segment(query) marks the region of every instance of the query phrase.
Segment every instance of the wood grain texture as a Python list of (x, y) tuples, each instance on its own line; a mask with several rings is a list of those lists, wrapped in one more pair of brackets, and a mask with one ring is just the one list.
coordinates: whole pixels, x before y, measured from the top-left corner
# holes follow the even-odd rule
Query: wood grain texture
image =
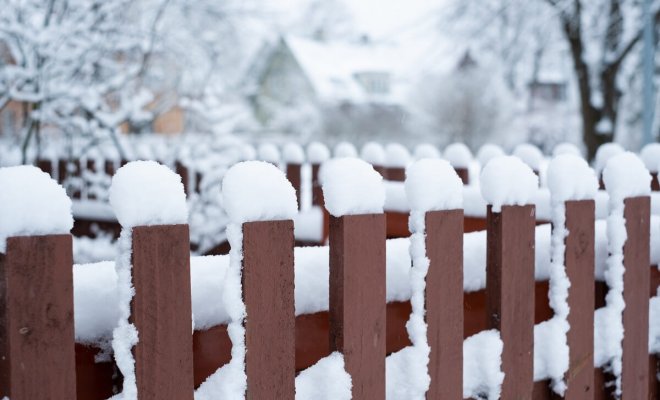
[(295, 189), (298, 206), (299, 211), (302, 207), (301, 200), (301, 184), (302, 180), (301, 175), (301, 164), (286, 164), (286, 174), (287, 178), (294, 188)]
[(429, 364), (430, 387), (426, 397), (432, 399), (461, 400), (463, 396), (463, 325), (464, 321), (463, 310), (463, 210), (458, 210), (428, 212), (426, 216), (426, 253), (430, 262), (426, 280), (426, 289), (425, 293), (427, 332), (428, 342), (431, 349)]
[(354, 400), (381, 400), (385, 398), (386, 311), (385, 261), (385, 214), (371, 214), (338, 217), (330, 216), (330, 350), (344, 353), (346, 371), (352, 376), (352, 392)]
[(650, 278), (650, 196), (626, 198), (624, 213), (626, 224), (627, 239), (624, 245), (624, 289), (623, 294), (625, 305), (623, 313), (623, 322), (625, 334), (623, 339), (622, 380), (622, 400), (648, 399), (649, 380), (648, 371), (649, 299), (647, 290)]
[(594, 398), (594, 328), (595, 290), (594, 280), (595, 246), (595, 204), (593, 200), (565, 202), (566, 224), (568, 235), (565, 239), (565, 260), (566, 272), (571, 284), (568, 293), (568, 300), (569, 310), (568, 321), (571, 328), (567, 334), (567, 341), (569, 348), (569, 369), (566, 375), (567, 388), (564, 396), (565, 400), (585, 400)]
[(7, 396), (14, 400), (76, 400), (75, 350), (74, 343), (72, 254), (72, 242), (71, 235), (59, 235), (20, 237), (7, 238), (6, 255), (0, 255), (0, 398)]
[(294, 247), (293, 220), (253, 222), (243, 224), (243, 294), (247, 315), (245, 324), (246, 346), (247, 400), (267, 399), (295, 400), (295, 316), (294, 293)]
[(504, 346), (502, 356), (502, 370), (505, 374), (501, 395), (501, 399), (514, 400), (532, 399), (533, 390), (534, 289), (535, 283), (534, 273), (535, 263), (535, 208), (532, 204), (524, 206), (503, 206), (500, 213), (495, 213), (488, 205), (487, 222), (487, 284), (486, 291), (489, 328), (499, 329)]
[(193, 360), (189, 236), (188, 224), (175, 225), (143, 226), (132, 228), (132, 273), (135, 292), (131, 305), (131, 320), (135, 325), (139, 334), (139, 341), (134, 350), (136, 378), (140, 400), (193, 400)]

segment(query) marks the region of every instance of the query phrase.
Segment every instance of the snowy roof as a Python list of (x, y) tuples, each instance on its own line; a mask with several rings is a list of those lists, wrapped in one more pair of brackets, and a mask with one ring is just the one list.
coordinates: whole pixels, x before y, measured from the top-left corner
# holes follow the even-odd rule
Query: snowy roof
[[(396, 79), (398, 75), (397, 50), (393, 46), (377, 45), (367, 42), (358, 44), (349, 42), (324, 42), (292, 36), (286, 36), (281, 39), (289, 49), (319, 97), (328, 100), (338, 100), (396, 102)], [(369, 75), (387, 80), (388, 89), (381, 93), (370, 93), (359, 80), (360, 75)]]

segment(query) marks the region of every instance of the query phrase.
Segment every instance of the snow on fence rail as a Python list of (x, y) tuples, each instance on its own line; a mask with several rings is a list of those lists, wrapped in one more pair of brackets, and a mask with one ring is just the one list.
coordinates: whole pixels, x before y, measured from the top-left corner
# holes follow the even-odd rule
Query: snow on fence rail
[[(483, 197), (489, 200), (487, 241), (482, 234), (462, 235), (462, 186), (443, 161), (420, 160), (409, 169), (406, 185), (412, 208), (409, 258), (402, 257), (395, 280), (389, 267), (393, 242), (386, 242), (383, 209), (385, 192), (379, 176), (371, 167), (354, 158), (333, 161), (321, 169), (325, 204), (332, 215), (329, 248), (309, 248), (308, 260), (325, 265), (318, 270), (303, 270), (301, 249), (294, 249), (292, 216), (296, 213), (295, 192), (276, 168), (264, 163), (240, 164), (225, 180), (232, 250), (222, 279), (206, 281), (206, 292), (198, 292), (200, 276), (192, 281), (183, 190), (174, 175), (153, 163), (129, 163), (113, 185), (113, 203), (123, 226), (121, 254), (116, 263), (118, 318), (112, 337), (113, 356), (124, 377), (122, 399), (193, 399), (193, 365), (213, 350), (194, 346), (191, 325), (199, 322), (203, 330), (224, 320), (233, 346), (219, 366), (194, 393), (196, 399), (256, 397), (286, 399), (409, 399), (427, 391), (431, 399), (438, 392), (454, 398), (547, 398), (551, 387), (567, 399), (584, 399), (585, 391), (606, 399), (606, 385), (594, 379), (594, 366), (612, 373), (625, 398), (657, 398), (657, 366), (649, 366), (649, 353), (660, 353), (659, 313), (655, 287), (649, 292), (651, 221), (648, 191), (624, 185), (646, 179), (643, 167), (629, 177), (629, 160), (614, 159), (604, 175), (615, 203), (607, 229), (611, 256), (603, 273), (611, 288), (605, 311), (596, 311), (596, 318), (606, 314), (606, 322), (594, 324), (594, 275), (598, 270), (596, 244), (600, 239), (590, 187), (589, 169), (549, 176), (555, 228), (551, 247), (538, 239), (540, 232), (550, 238), (549, 227), (535, 227), (535, 207), (529, 203), (538, 189), (536, 175), (519, 161), (508, 158), (493, 159), (484, 175), (492, 176), (493, 186), (485, 186)], [(74, 364), (74, 324), (71, 243), (67, 232), (71, 218), (64, 196), (52, 182), (11, 169), (0, 170), (0, 187), (14, 187), (0, 196), (6, 248), (0, 260), (0, 393), (14, 400), (52, 398), (75, 399), (76, 386), (92, 385)], [(304, 309), (313, 312), (329, 309), (328, 354), (296, 377), (297, 324)], [(481, 288), (485, 279), (485, 330), (465, 339), (462, 291)], [(535, 326), (535, 275), (539, 276), (539, 247), (549, 256), (550, 302), (556, 317)], [(413, 303), (408, 330), (410, 347), (390, 348), (389, 298)], [(486, 240), (485, 274), (471, 259), (478, 252), (475, 241)], [(89, 299), (98, 306), (85, 314), (92, 320), (112, 303), (93, 300), (98, 291), (90, 290)], [(39, 196), (38, 204), (22, 201), (41, 187), (54, 193)], [(30, 214), (53, 204), (66, 204), (43, 217)], [(621, 184), (608, 178), (609, 171), (625, 178)], [(396, 284), (407, 286), (398, 296), (390, 293)], [(6, 225), (12, 216), (20, 218), (21, 226)], [(222, 309), (226, 316), (209, 318)], [(98, 394), (78, 399), (101, 399)], [(95, 273), (87, 266), (87, 279)]]

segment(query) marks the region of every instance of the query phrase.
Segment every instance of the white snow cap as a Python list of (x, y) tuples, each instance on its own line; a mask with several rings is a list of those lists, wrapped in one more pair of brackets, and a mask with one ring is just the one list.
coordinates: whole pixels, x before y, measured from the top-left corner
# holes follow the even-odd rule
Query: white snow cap
[(428, 143), (423, 143), (425, 144), (420, 144), (415, 147), (414, 152), (414, 158), (418, 160), (426, 158), (441, 158), (441, 154), (437, 147), (433, 145)]
[(33, 166), (17, 166), (13, 167), (0, 168), (0, 211), (0, 252), (6, 252), (6, 241), (7, 237), (20, 236), (58, 234), (68, 233), (74, 225), (71, 210), (72, 204), (64, 189), (46, 173)]
[(538, 178), (528, 165), (523, 162), (518, 157), (512, 156), (505, 156), (492, 159), (483, 169), (480, 177), (481, 193), (486, 202), (492, 205), (493, 212), (500, 212), (503, 205), (520, 205), (533, 204), (535, 195), (538, 190)]
[(257, 151), (258, 153), (258, 158), (263, 161), (271, 163), (279, 163), (280, 159), (280, 152), (278, 148), (274, 144), (270, 143), (264, 143), (259, 146)]
[(355, 158), (342, 158), (328, 161), (322, 165), (319, 176), (322, 186), (326, 207), (330, 214), (337, 217), (348, 215), (382, 213), (385, 200), (385, 189), (382, 176), (374, 170), (372, 166), (363, 160)]
[(357, 150), (353, 144), (344, 141), (337, 144), (334, 149), (334, 156), (338, 158), (351, 157), (358, 157), (358, 154)]
[(445, 148), (443, 155), (446, 160), (455, 168), (468, 168), (473, 157), (471, 151), (465, 144), (461, 143), (453, 143)]
[(594, 168), (598, 174), (602, 173), (606, 166), (609, 159), (617, 155), (625, 152), (623, 147), (617, 143), (605, 143), (598, 148), (595, 157)]
[(385, 151), (382, 145), (378, 143), (374, 142), (370, 142), (365, 144), (362, 148), (360, 155), (362, 159), (371, 164), (377, 166), (383, 166), (385, 159)]
[(293, 142), (289, 142), (284, 146), (283, 151), (283, 158), (286, 163), (293, 164), (301, 164), (304, 162), (305, 156), (302, 146), (297, 143)]
[(539, 148), (531, 144), (527, 143), (524, 143), (517, 145), (512, 154), (512, 155), (520, 159), (531, 168), (535, 171), (539, 171), (544, 158), (543, 154)]
[(640, 156), (647, 168), (651, 172), (658, 172), (660, 165), (660, 143), (650, 143), (643, 147), (641, 151)]
[(245, 161), (237, 164), (230, 168), (225, 175), (222, 184), (222, 197), (225, 210), (231, 221), (237, 224), (254, 221), (277, 220), (293, 219), (297, 212), (297, 200), (295, 190), (282, 171), (270, 163), (258, 161)]
[(329, 159), (330, 158), (330, 154), (329, 150), (327, 146), (319, 142), (311, 142), (307, 147), (307, 156), (310, 163), (315, 164), (320, 164)]
[(452, 166), (446, 160), (426, 158), (415, 162), (408, 167), (406, 171), (405, 191), (411, 210), (424, 212), (438, 210), (460, 209), (463, 205), (463, 183)]
[(554, 157), (565, 154), (571, 154), (577, 156), (582, 157), (582, 153), (580, 149), (576, 145), (572, 143), (565, 142), (559, 144), (555, 146), (552, 153)]
[(506, 155), (502, 148), (496, 145), (492, 144), (485, 144), (481, 146), (477, 153), (477, 159), (482, 168), (492, 159), (498, 157)]
[(183, 224), (187, 223), (188, 214), (184, 189), (180, 176), (165, 166), (153, 161), (135, 161), (127, 164), (119, 169), (113, 177), (109, 193), (109, 199), (118, 221), (125, 229), (137, 226), (175, 224)]
[(610, 196), (610, 203), (621, 201), (626, 198), (646, 195), (650, 195), (651, 176), (640, 158), (632, 152), (625, 152), (610, 158), (605, 167), (603, 173), (603, 180), (608, 193)]
[(411, 157), (410, 153), (407, 148), (400, 144), (396, 143), (389, 143), (385, 148), (386, 155), (385, 160), (385, 166), (395, 168), (405, 168), (409, 164)]
[(572, 154), (563, 154), (553, 158), (548, 167), (547, 175), (548, 187), (550, 190), (553, 202), (564, 202), (568, 200), (576, 200), (593, 199), (597, 193), (599, 185), (594, 170), (590, 168), (587, 162), (580, 156)]

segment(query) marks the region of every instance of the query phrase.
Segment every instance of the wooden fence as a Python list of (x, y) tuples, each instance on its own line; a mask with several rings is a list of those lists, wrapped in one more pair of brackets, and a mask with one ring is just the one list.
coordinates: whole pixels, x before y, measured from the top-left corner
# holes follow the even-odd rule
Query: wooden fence
[[(385, 399), (385, 356), (409, 345), (404, 326), (410, 312), (409, 303), (385, 303), (385, 215), (380, 214), (330, 218), (330, 312), (294, 317), (293, 242), (293, 221), (274, 221), (243, 224), (243, 289), (247, 314), (246, 347), (247, 398), (295, 399), (295, 373), (335, 350), (342, 352), (353, 383), (353, 399)], [(431, 352), (429, 371), (432, 381), (428, 399), (461, 399), (463, 390), (462, 339), (484, 329), (499, 329), (502, 341), (503, 399), (553, 399), (547, 382), (533, 382), (534, 325), (553, 316), (547, 304), (548, 282), (534, 282), (535, 206), (504, 206), (499, 214), (489, 209), (487, 220), (487, 288), (482, 292), (463, 294), (462, 250), (463, 211), (430, 212), (426, 216), (427, 246), (430, 265), (426, 291), (428, 335)], [(57, 399), (102, 400), (121, 388), (121, 379), (111, 364), (93, 362), (94, 350), (74, 343), (73, 322), (71, 237), (67, 235), (8, 238), (6, 253), (0, 257), (0, 395), (16, 400)], [(192, 399), (193, 388), (231, 358), (231, 346), (224, 325), (190, 335), (190, 265), (187, 225), (133, 227), (132, 253), (134, 294), (131, 318), (139, 330), (140, 340), (134, 351), (137, 386), (141, 399)], [(594, 277), (594, 201), (574, 201), (566, 203), (566, 265), (571, 284), (568, 298), (571, 328), (568, 337), (570, 358), (565, 399), (610, 399), (604, 372), (594, 368), (594, 308), (604, 300)], [(622, 385), (625, 399), (659, 399), (658, 360), (648, 354), (649, 300), (660, 283), (660, 274), (649, 266), (650, 206), (649, 197), (627, 198), (625, 205), (627, 241), (624, 249), (625, 275), (625, 297)]]

